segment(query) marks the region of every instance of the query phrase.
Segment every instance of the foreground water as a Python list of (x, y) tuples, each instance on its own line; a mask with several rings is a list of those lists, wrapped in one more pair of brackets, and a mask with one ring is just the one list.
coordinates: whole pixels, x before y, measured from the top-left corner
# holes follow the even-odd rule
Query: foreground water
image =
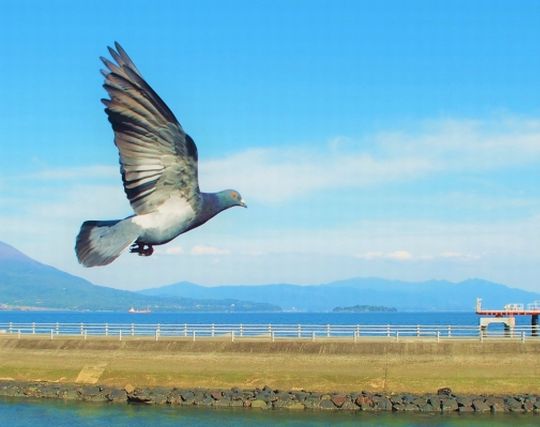
[(386, 413), (382, 414), (364, 413), (345, 413), (304, 411), (300, 412), (246, 410), (154, 407), (139, 405), (120, 405), (38, 400), (2, 399), (0, 401), (0, 425), (8, 425), (12, 427), (40, 426), (45, 425), (58, 427), (69, 426), (113, 427), (122, 426), (138, 427), (148, 426), (157, 427), (180, 426), (232, 426), (239, 427), (256, 425), (261, 426), (392, 426), (398, 427), (421, 426), (501, 426), (526, 427), (539, 425), (540, 417), (532, 414), (456, 415)]

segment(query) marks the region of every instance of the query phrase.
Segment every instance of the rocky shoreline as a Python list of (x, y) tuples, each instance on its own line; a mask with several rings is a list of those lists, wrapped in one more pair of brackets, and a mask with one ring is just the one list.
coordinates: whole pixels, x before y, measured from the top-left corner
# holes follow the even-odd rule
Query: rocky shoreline
[(356, 393), (326, 393), (308, 392), (303, 390), (287, 391), (276, 390), (267, 386), (249, 390), (234, 388), (226, 390), (212, 389), (146, 387), (142, 388), (134, 387), (129, 384), (122, 388), (96, 385), (85, 385), (65, 383), (0, 381), (0, 396), (9, 397), (44, 398), (109, 403), (127, 403), (157, 405), (208, 407), (222, 408), (233, 407), (268, 409), (372, 411), (404, 411), (438, 413), (484, 413), (488, 412), (495, 413), (513, 412), (518, 413), (540, 413), (540, 396), (527, 394), (497, 396), (479, 395), (456, 395), (448, 388), (441, 388), (436, 393), (419, 395), (406, 393), (391, 394), (368, 392), (364, 391)]

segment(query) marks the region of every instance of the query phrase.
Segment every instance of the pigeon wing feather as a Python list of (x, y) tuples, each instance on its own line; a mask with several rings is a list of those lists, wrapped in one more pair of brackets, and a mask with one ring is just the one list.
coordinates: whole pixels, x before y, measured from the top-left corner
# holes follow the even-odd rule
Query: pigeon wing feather
[(144, 79), (122, 47), (116, 42), (115, 49), (109, 48), (112, 57), (116, 63), (101, 57), (107, 69), (102, 72), (105, 78), (104, 87), (111, 98), (102, 100), (115, 135), (114, 140), (119, 152), (122, 178), (125, 192), (135, 213), (144, 214), (154, 211), (174, 194), (186, 200), (196, 209), (200, 206), (200, 194), (198, 184), (198, 158), (196, 145), (190, 136), (186, 134), (170, 109)]

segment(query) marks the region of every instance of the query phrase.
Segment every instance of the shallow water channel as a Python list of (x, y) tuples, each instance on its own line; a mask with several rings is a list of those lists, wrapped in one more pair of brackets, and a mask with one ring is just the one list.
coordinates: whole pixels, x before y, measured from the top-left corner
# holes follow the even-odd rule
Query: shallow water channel
[(8, 425), (13, 427), (40, 426), (90, 426), (94, 427), (119, 426), (141, 427), (146, 426), (160, 427), (177, 426), (275, 426), (396, 426), (403, 427), (408, 426), (511, 426), (515, 427), (536, 426), (540, 425), (540, 416), (531, 414), (459, 415), (384, 413), (352, 413), (309, 411), (296, 412), (283, 410), (216, 409), (156, 407), (140, 405), (122, 405), (23, 399), (1, 398), (0, 403), (0, 425)]

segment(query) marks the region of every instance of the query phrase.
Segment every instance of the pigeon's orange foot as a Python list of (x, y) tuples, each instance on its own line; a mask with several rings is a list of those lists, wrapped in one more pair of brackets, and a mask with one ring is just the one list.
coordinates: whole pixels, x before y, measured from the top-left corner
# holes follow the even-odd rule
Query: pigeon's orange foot
[(140, 256), (150, 256), (154, 253), (153, 247), (152, 245), (141, 243), (137, 243), (137, 242), (130, 246), (130, 253), (136, 253)]

